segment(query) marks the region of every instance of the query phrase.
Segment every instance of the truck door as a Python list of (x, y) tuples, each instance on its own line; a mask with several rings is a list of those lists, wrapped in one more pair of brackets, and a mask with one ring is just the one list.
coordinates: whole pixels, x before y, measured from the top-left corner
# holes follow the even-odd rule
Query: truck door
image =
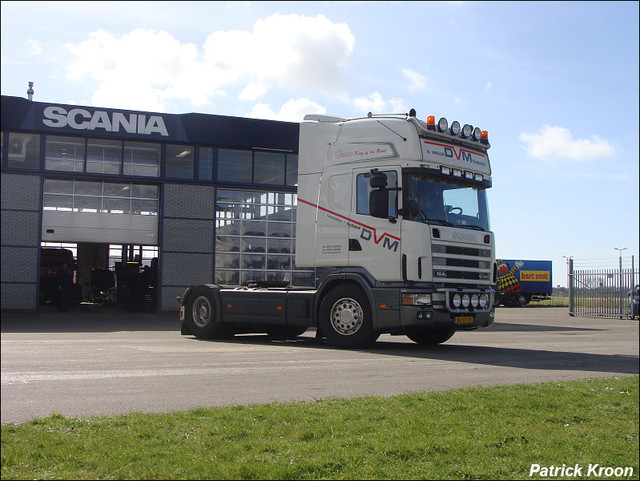
[(349, 222), (349, 265), (353, 267), (363, 267), (378, 280), (383, 281), (401, 280), (401, 243), (400, 222), (398, 222), (399, 174), (399, 169), (387, 168), (377, 170), (368, 169), (357, 169), (353, 171), (353, 192)]

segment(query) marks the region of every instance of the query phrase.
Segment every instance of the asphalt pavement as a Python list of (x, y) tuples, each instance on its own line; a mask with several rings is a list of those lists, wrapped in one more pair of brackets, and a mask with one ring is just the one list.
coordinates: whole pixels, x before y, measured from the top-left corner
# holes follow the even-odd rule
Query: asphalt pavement
[(161, 413), (216, 406), (310, 400), (335, 397), (348, 398), (367, 395), (388, 396), (415, 391), (437, 391), (472, 386), (488, 386), (638, 374), (638, 320), (571, 318), (565, 308), (498, 308), (494, 326), (476, 331), (460, 331), (444, 344), (428, 348), (419, 346), (404, 336), (382, 335), (373, 347), (360, 350), (336, 349), (316, 339), (312, 329), (294, 341), (273, 341), (263, 334), (239, 335), (228, 341), (203, 341), (181, 335), (177, 311), (158, 314), (82, 305), (69, 312), (59, 313), (47, 306), (37, 313), (1, 312), (1, 423), (20, 423), (55, 413), (71, 417), (88, 417), (136, 412)]

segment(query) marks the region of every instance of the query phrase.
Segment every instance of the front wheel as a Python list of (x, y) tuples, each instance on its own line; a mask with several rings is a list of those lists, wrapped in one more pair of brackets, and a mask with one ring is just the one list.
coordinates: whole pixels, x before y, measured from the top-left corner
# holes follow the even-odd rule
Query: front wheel
[(191, 333), (199, 339), (222, 339), (232, 337), (234, 333), (232, 325), (226, 324), (219, 322), (217, 312), (217, 304), (211, 289), (205, 286), (197, 286), (190, 295), (186, 307), (187, 322), (189, 326)]
[(341, 285), (330, 290), (321, 302), (319, 312), (319, 326), (322, 333), (331, 345), (344, 348), (365, 348), (375, 342), (379, 334), (374, 331), (369, 301), (362, 289), (354, 285)]
[(418, 344), (425, 346), (430, 346), (440, 344), (450, 339), (455, 332), (455, 329), (425, 329), (408, 333), (407, 332), (407, 337)]

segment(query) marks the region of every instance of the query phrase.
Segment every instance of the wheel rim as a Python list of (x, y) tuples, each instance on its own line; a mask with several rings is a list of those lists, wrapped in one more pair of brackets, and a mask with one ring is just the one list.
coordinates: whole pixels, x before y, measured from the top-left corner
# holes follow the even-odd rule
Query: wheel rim
[(212, 309), (210, 301), (204, 296), (200, 296), (194, 300), (192, 311), (192, 317), (196, 326), (201, 328), (207, 326), (211, 320), (212, 313)]
[(351, 298), (344, 298), (337, 301), (332, 308), (330, 318), (333, 329), (340, 334), (348, 336), (356, 333), (361, 327), (364, 321), (363, 311), (362, 308), (358, 302)]

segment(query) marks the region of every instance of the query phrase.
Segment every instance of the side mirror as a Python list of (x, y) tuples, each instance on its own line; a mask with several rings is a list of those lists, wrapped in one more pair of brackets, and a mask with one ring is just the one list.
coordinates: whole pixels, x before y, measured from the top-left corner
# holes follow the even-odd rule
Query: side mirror
[(369, 203), (370, 213), (373, 217), (384, 218), (389, 218), (388, 206), (389, 200), (388, 190), (385, 188), (380, 189), (372, 190), (369, 195)]

